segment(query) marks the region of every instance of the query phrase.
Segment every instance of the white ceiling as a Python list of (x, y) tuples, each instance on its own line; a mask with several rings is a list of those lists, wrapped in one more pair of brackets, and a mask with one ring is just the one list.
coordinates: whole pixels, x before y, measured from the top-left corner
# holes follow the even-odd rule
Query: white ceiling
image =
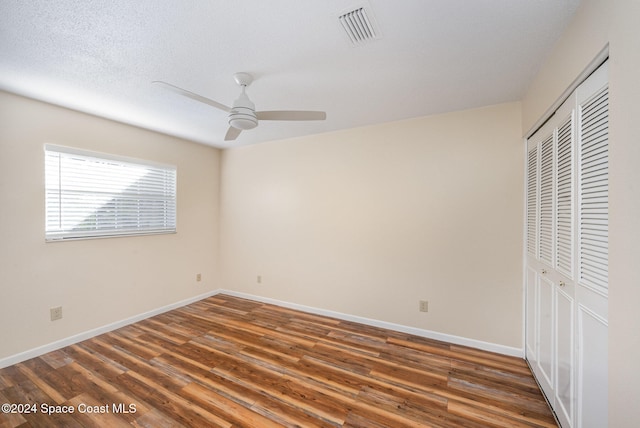
[[(329, 131), (520, 100), (535, 73), (577, 8), (578, 0), (114, 0), (0, 0), (0, 89), (222, 148)], [(243, 132), (235, 142), (223, 142), (227, 128), (226, 113), (151, 84), (152, 80), (163, 80), (230, 106), (239, 93), (232, 74), (239, 71), (251, 72), (256, 79), (247, 91), (257, 110), (325, 110), (328, 118), (323, 122), (261, 122), (257, 129)], [(376, 40), (354, 48), (336, 19), (340, 14), (363, 5), (373, 14), (381, 36)]]

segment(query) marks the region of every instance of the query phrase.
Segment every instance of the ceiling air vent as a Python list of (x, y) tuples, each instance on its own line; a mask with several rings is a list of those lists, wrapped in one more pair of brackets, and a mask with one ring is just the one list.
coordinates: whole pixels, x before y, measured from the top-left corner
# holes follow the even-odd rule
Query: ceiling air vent
[(360, 45), (371, 41), (378, 38), (378, 33), (374, 27), (374, 21), (372, 13), (363, 7), (360, 7), (356, 9), (345, 13), (338, 17), (340, 23), (347, 34), (350, 40), (353, 45)]

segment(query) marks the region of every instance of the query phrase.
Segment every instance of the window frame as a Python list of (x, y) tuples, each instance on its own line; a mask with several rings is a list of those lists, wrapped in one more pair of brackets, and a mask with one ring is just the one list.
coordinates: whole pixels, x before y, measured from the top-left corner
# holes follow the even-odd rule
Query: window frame
[[(139, 236), (177, 233), (177, 166), (140, 159), (51, 144), (44, 144), (44, 205), (45, 241), (49, 242), (134, 236)], [(83, 218), (64, 214), (65, 196), (80, 192), (85, 199), (78, 205), (72, 205), (88, 211), (84, 220), (92, 216), (97, 217), (102, 214), (104, 223), (93, 227), (81, 224), (78, 220)], [(63, 159), (73, 164), (72, 172), (78, 172), (73, 168), (79, 165), (88, 166), (71, 181), (75, 186), (67, 186), (65, 195), (65, 185), (61, 184)], [(122, 188), (102, 186), (105, 180), (101, 176), (93, 191), (87, 184), (106, 172), (109, 181), (125, 183)], [(136, 169), (144, 174), (141, 176), (127, 175)], [(121, 208), (124, 202), (128, 203), (128, 214)], [(118, 197), (105, 200), (106, 195), (115, 195)], [(59, 167), (57, 172), (49, 170), (53, 166)], [(149, 222), (149, 215), (155, 217)], [(136, 192), (129, 190), (135, 186)], [(144, 178), (151, 174), (153, 178)], [(87, 202), (92, 198), (96, 199), (92, 202)], [(92, 208), (98, 202), (100, 206)], [(117, 217), (126, 221), (117, 221)], [(68, 198), (66, 206), (70, 207)], [(114, 172), (127, 171), (120, 174)], [(78, 187), (84, 188), (78, 192)], [(108, 203), (110, 208), (105, 208)]]

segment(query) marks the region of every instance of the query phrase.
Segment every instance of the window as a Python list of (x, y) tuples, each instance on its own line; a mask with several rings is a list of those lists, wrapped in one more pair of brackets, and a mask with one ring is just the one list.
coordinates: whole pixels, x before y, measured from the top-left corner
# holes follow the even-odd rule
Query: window
[(45, 145), (46, 236), (46, 241), (85, 238), (92, 238), (147, 234), (172, 233), (176, 232), (176, 167), (82, 151), (65, 147)]

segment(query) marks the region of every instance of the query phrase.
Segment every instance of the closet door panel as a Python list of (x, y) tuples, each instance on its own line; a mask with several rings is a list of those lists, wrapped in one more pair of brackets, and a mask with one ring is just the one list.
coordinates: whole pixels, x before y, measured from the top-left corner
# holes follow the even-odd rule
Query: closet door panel
[(577, 418), (579, 426), (588, 427), (606, 426), (608, 413), (608, 356), (607, 352), (608, 328), (608, 220), (608, 187), (609, 97), (606, 64), (593, 74), (577, 92), (578, 114), (578, 145), (579, 149), (578, 170), (578, 280), (576, 295), (578, 306), (577, 325), (578, 357)]
[(608, 412), (608, 387), (607, 376), (608, 356), (607, 349), (608, 327), (605, 319), (581, 304), (578, 310), (578, 347), (579, 351), (578, 362), (578, 423), (581, 428), (599, 428), (607, 426)]
[(537, 366), (539, 375), (538, 379), (545, 393), (549, 397), (553, 396), (554, 351), (554, 285), (549, 279), (542, 276), (538, 282), (538, 340), (538, 361)]
[(537, 357), (536, 352), (538, 348), (537, 343), (537, 330), (538, 326), (537, 317), (537, 272), (529, 267), (527, 268), (526, 285), (526, 297), (525, 295), (526, 308), (525, 319), (526, 329), (525, 333), (526, 337), (526, 355), (528, 356), (529, 362), (533, 365), (537, 364)]
[(556, 412), (558, 417), (565, 428), (573, 426), (575, 396), (575, 389), (574, 338), (575, 332), (574, 323), (575, 317), (574, 300), (569, 289), (569, 293), (565, 292), (565, 287), (572, 287), (565, 285), (557, 288), (556, 299), (556, 377), (555, 394)]

